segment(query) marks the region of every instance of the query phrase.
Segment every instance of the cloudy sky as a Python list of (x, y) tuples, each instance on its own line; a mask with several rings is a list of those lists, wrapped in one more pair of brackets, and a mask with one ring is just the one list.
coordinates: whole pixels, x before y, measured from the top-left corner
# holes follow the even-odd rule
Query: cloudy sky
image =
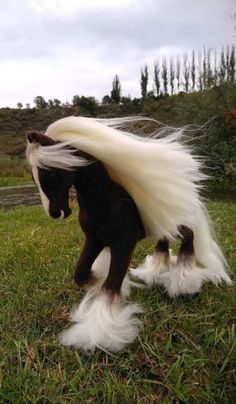
[(147, 63), (151, 73), (154, 61), (163, 55), (168, 56), (202, 49), (205, 44), (207, 48), (220, 49), (224, 45), (235, 43), (234, 23), (232, 16), (236, 11), (236, 0), (35, 0), (0, 0), (0, 106), (16, 106), (17, 102), (30, 103), (33, 107), (33, 100), (36, 95), (43, 95), (45, 99), (58, 98), (64, 102), (71, 101), (74, 94), (94, 96), (98, 99), (110, 93), (112, 80), (115, 74), (119, 75), (121, 82), (123, 95), (140, 96), (139, 86), (140, 68)]

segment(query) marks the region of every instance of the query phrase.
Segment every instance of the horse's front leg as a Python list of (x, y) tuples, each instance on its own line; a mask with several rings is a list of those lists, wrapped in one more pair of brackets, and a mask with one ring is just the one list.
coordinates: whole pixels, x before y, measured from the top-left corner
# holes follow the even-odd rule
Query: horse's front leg
[(109, 271), (106, 279), (102, 287), (103, 292), (110, 295), (113, 298), (120, 295), (123, 281), (128, 269), (132, 253), (134, 249), (137, 242), (135, 238), (132, 238), (125, 236), (122, 237), (111, 245), (111, 259)]
[(75, 272), (74, 279), (76, 284), (80, 286), (86, 286), (96, 280), (94, 276), (91, 275), (91, 269), (92, 265), (97, 257), (104, 248), (104, 244), (95, 237), (87, 234), (85, 243), (83, 249), (76, 267)]
[(120, 293), (123, 280), (127, 271), (131, 255), (137, 241), (129, 238), (125, 235), (121, 234), (119, 240), (111, 244), (111, 261), (108, 275), (102, 287), (95, 290), (92, 288), (86, 294), (78, 307), (70, 317), (75, 323), (71, 328), (62, 334), (61, 341), (64, 345), (74, 345), (82, 348), (86, 350), (92, 350), (97, 347), (107, 351), (118, 351), (123, 348), (126, 344), (132, 342), (136, 337), (138, 333), (139, 319), (135, 316), (142, 311), (139, 305), (127, 303), (123, 298), (123, 292)]

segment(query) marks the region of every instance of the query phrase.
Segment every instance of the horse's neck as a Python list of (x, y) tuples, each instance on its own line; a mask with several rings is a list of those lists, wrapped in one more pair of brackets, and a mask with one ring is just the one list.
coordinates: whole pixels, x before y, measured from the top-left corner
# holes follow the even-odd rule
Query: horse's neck
[(73, 184), (75, 188), (77, 193), (77, 197), (80, 207), (82, 207), (105, 203), (111, 192), (112, 186), (113, 188), (113, 183), (103, 166), (99, 162), (95, 162), (81, 168), (75, 172), (74, 180)]

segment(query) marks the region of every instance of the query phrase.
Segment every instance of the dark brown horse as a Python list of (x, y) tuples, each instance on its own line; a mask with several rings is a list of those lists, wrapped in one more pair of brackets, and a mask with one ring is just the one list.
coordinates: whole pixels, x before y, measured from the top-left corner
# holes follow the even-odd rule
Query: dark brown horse
[[(60, 157), (55, 164), (55, 154), (61, 155), (61, 142), (41, 133), (32, 132), (27, 135), (28, 142), (27, 153), (28, 160), (31, 165), (33, 178), (39, 189), (43, 205), (47, 214), (53, 218), (67, 218), (71, 212), (69, 205), (69, 191), (71, 187), (75, 186), (79, 208), (79, 221), (86, 238), (85, 244), (76, 267), (74, 279), (77, 285), (89, 289), (80, 305), (72, 315), (72, 319), (76, 324), (62, 335), (61, 342), (66, 345), (73, 345), (88, 349), (92, 349), (97, 346), (105, 350), (117, 351), (123, 347), (125, 343), (131, 342), (137, 335), (139, 322), (135, 315), (141, 311), (138, 305), (125, 303), (124, 298), (128, 291), (122, 290), (132, 254), (137, 242), (148, 235), (137, 205), (125, 188), (114, 180), (104, 164), (86, 152), (74, 148), (69, 144), (62, 145), (65, 155), (60, 168)], [(181, 240), (178, 257), (170, 257), (168, 240), (164, 235), (158, 240), (153, 256), (147, 258), (143, 266), (132, 272), (151, 285), (154, 282), (164, 285), (171, 297), (181, 293), (194, 293), (199, 290), (204, 280), (211, 277), (205, 269), (198, 267), (196, 272), (194, 244), (194, 233), (188, 226), (177, 224), (177, 235)], [(73, 162), (65, 167), (66, 155), (73, 155)], [(42, 164), (44, 150), (47, 152), (47, 161)], [(225, 281), (231, 282), (225, 276)], [(108, 253), (104, 248), (109, 248)]]

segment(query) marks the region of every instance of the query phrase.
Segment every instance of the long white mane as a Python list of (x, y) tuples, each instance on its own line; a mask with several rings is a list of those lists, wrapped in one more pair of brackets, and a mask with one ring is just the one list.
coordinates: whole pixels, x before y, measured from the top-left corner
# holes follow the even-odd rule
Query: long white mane
[[(224, 268), (227, 264), (221, 251), (214, 239), (212, 228), (208, 215), (199, 195), (200, 182), (206, 177), (200, 170), (201, 166), (199, 159), (193, 156), (183, 140), (184, 128), (176, 129), (164, 126), (158, 131), (150, 136), (136, 135), (121, 129), (130, 126), (144, 118), (122, 118), (107, 120), (78, 117), (68, 117), (57, 121), (50, 125), (45, 134), (55, 140), (61, 142), (61, 152), (63, 148), (63, 144), (72, 146), (91, 155), (103, 163), (111, 178), (124, 187), (132, 197), (136, 204), (143, 222), (147, 235), (157, 240), (162, 237), (173, 238), (178, 234), (178, 228), (179, 224), (186, 225), (194, 231), (194, 246), (197, 259), (202, 265), (218, 269), (219, 273), (225, 273)], [(45, 164), (50, 166), (50, 148), (49, 146)], [(70, 157), (72, 166), (76, 164), (76, 158), (72, 153)], [(60, 156), (61, 168), (69, 168), (63, 165), (63, 152)], [(81, 166), (81, 161), (77, 161), (77, 165)]]
[[(69, 117), (60, 120), (49, 126), (45, 134), (55, 140), (68, 144), (93, 156), (103, 163), (112, 179), (124, 187), (134, 200), (138, 208), (148, 234), (158, 237), (162, 236), (173, 237), (178, 233), (177, 226), (182, 223), (192, 228), (196, 223), (195, 214), (202, 208), (198, 193), (199, 182), (205, 177), (199, 170), (200, 165), (198, 160), (193, 158), (187, 147), (182, 145), (179, 141), (183, 134), (183, 129), (172, 130), (173, 128), (163, 127), (156, 135), (157, 139), (152, 137), (138, 136), (122, 130), (123, 126), (131, 125), (142, 118), (126, 118), (106, 120), (77, 117)], [(63, 158), (60, 162), (63, 166)]]

